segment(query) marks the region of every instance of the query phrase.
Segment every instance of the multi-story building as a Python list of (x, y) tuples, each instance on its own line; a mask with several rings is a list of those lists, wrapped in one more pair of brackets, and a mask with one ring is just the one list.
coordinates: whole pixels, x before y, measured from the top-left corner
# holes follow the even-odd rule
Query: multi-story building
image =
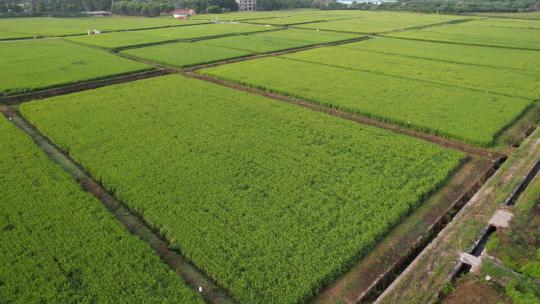
[(239, 11), (254, 11), (256, 8), (256, 0), (235, 0), (239, 7)]

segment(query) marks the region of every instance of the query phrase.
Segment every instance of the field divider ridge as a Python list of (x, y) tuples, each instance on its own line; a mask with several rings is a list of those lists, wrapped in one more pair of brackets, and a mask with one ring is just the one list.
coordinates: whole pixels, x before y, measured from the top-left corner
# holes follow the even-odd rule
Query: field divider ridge
[(22, 37), (4, 38), (0, 38), (0, 42), (18, 41), (29, 40), (39, 39), (46, 38), (46, 36), (40, 35), (35, 35), (37, 36), (26, 37)]
[(52, 88), (26, 93), (0, 97), (0, 105), (14, 105), (31, 100), (47, 98), (62, 95), (88, 90), (111, 85), (124, 83), (139, 80), (161, 76), (168, 74), (170, 73), (163, 69), (156, 69), (154, 68), (141, 72), (130, 73), (118, 76), (114, 76), (90, 81), (80, 82), (68, 85), (52, 87)]
[(408, 136), (436, 144), (443, 147), (461, 151), (468, 154), (475, 155), (493, 160), (506, 156), (504, 154), (491, 151), (485, 148), (469, 145), (465, 143), (431, 134), (404, 127), (400, 125), (379, 120), (363, 115), (355, 113), (351, 113), (343, 110), (318, 104), (302, 99), (260, 89), (234, 82), (187, 70), (182, 72), (183, 75), (217, 84), (242, 91), (267, 97), (272, 99), (297, 105), (313, 110), (359, 123), (387, 130), (396, 133)]
[(58, 147), (21, 115), (16, 109), (0, 106), (0, 112), (31, 138), (45, 153), (51, 160), (71, 175), (74, 180), (86, 191), (101, 201), (104, 205), (129, 232), (137, 236), (154, 250), (166, 264), (186, 282), (188, 286), (198, 292), (207, 303), (224, 304), (231, 304), (236, 303), (225, 290), (219, 287), (210, 277), (175, 250), (171, 249), (163, 235), (154, 229), (137, 214), (129, 209), (124, 203), (118, 200), (106, 190), (104, 186), (90, 175), (82, 166), (75, 161), (65, 152)]

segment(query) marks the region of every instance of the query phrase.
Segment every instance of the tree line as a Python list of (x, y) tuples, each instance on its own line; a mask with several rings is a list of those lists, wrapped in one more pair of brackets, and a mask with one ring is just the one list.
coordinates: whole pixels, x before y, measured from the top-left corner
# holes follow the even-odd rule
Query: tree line
[(363, 10), (408, 11), (430, 13), (443, 13), (456, 14), (476, 12), (523, 12), (540, 11), (540, 0), (469, 0), (465, 1), (447, 0), (402, 0), (395, 2), (384, 2), (380, 4), (354, 2), (350, 4), (346, 4), (335, 2), (320, 5), (319, 8), (323, 9), (334, 10), (354, 9)]
[[(157, 16), (170, 13), (177, 7), (195, 9), (197, 13), (218, 13), (238, 10), (238, 4), (233, 0), (183, 0), (179, 2), (168, 0), (123, 0), (119, 1), (107, 0), (0, 0), (0, 16), (41, 16), (45, 15), (60, 16), (74, 16), (83, 15), (83, 11), (94, 11), (98, 10), (111, 11), (115, 14), (124, 15), (147, 16)], [(463, 1), (451, 0), (399, 0), (395, 2), (386, 2), (379, 4), (355, 2), (348, 4), (336, 2), (324, 3), (319, 0), (257, 0), (257, 10), (273, 10), (303, 8), (317, 8), (330, 10), (337, 9), (377, 10), (400, 11), (411, 11), (431, 13), (452, 13), (456, 14), (472, 12), (515, 12), (540, 11), (540, 0), (467, 0)]]

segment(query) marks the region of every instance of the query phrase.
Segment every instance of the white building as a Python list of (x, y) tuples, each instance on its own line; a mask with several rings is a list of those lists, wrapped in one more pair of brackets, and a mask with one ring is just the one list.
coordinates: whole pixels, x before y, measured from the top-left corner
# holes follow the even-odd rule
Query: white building
[(256, 8), (256, 0), (235, 0), (239, 7), (239, 11), (254, 11)]

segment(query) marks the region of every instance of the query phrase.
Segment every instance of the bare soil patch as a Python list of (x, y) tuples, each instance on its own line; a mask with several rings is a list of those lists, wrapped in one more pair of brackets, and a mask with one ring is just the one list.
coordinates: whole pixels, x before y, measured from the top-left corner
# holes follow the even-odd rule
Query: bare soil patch
[(501, 288), (494, 285), (495, 284), (481, 283), (473, 278), (466, 278), (456, 283), (455, 290), (442, 301), (442, 304), (461, 304), (465, 303), (476, 304), (508, 304), (512, 303), (510, 299), (499, 289)]

